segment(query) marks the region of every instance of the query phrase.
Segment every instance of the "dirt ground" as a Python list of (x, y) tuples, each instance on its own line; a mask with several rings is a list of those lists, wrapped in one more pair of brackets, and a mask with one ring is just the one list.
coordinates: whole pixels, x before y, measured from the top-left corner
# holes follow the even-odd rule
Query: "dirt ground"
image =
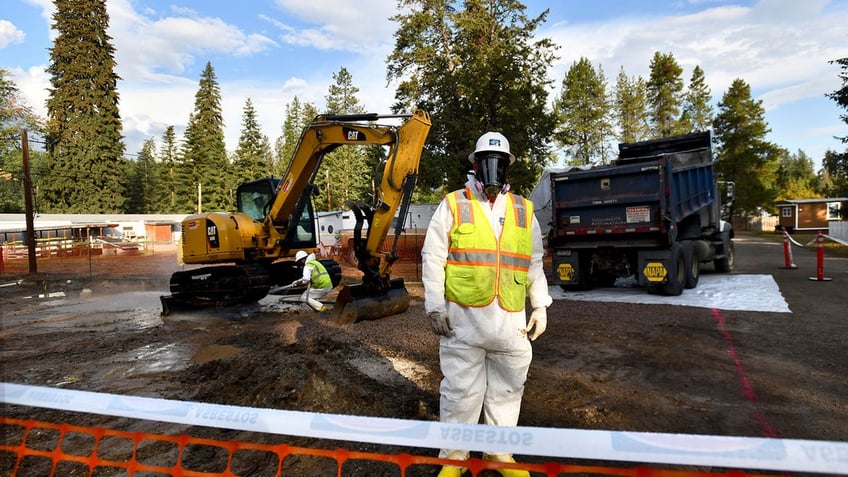
[[(39, 275), (27, 276), (9, 266), (0, 280), (0, 368), (5, 382), (233, 405), (408, 419), (438, 420), (438, 337), (431, 332), (424, 316), (418, 265), (398, 263), (393, 274), (405, 278), (413, 300), (408, 312), (380, 320), (342, 326), (295, 303), (268, 297), (257, 305), (160, 316), (159, 296), (166, 293), (169, 274), (178, 269), (174, 253), (159, 251), (153, 255), (77, 257), (39, 261)], [(794, 251), (797, 270), (784, 270), (780, 236), (739, 234), (736, 243), (736, 274), (773, 274), (792, 313), (714, 310), (693, 307), (556, 300), (548, 312), (548, 331), (534, 343), (534, 356), (519, 424), (527, 426), (848, 441), (848, 350), (848, 257), (829, 251), (824, 263), (828, 283), (808, 279), (816, 274), (815, 248)], [(2, 413), (8, 417), (172, 435), (184, 434), (197, 437), (388, 453), (437, 454), (434, 450), (335, 442), (176, 425), (7, 405)], [(284, 475), (334, 475), (335, 471), (304, 459), (285, 460)], [(346, 475), (397, 475), (361, 461), (344, 470)], [(186, 455), (196, 471), (220, 469), (213, 458)], [(10, 458), (0, 456), (0, 475), (8, 475)], [(407, 475), (434, 475), (436, 467), (415, 469)], [(526, 462), (547, 462), (553, 459), (515, 456)], [(251, 463), (244, 475), (260, 475)], [(701, 274), (712, 273), (712, 266), (704, 266)]]

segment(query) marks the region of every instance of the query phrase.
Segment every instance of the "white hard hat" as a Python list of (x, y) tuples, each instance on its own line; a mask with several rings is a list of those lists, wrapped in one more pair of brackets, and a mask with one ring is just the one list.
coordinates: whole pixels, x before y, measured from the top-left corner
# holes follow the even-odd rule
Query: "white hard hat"
[(295, 256), (295, 261), (299, 261), (303, 259), (307, 258), (308, 255), (306, 251), (301, 250), (297, 252)]
[(480, 152), (499, 152), (508, 155), (510, 160), (510, 164), (515, 163), (515, 156), (510, 151), (509, 146), (509, 142), (503, 134), (496, 132), (488, 132), (479, 137), (476, 143), (475, 151), (469, 155), (469, 161), (473, 163), (475, 159), (475, 155)]

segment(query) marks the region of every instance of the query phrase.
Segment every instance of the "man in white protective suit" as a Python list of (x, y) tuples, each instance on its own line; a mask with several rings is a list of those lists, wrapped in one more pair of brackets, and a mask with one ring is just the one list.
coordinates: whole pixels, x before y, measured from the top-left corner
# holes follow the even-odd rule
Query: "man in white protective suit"
[[(469, 175), (465, 188), (450, 193), (441, 201), (430, 222), (422, 250), (422, 279), (425, 291), (425, 310), (434, 332), (440, 335), (440, 363), (443, 376), (440, 387), (440, 421), (445, 423), (479, 424), (498, 426), (517, 426), (525, 383), (532, 357), (531, 342), (544, 332), (547, 324), (546, 308), (552, 303), (542, 263), (544, 250), (540, 228), (534, 215), (532, 202), (509, 191), (506, 176), (507, 167), (515, 161), (506, 138), (498, 132), (487, 132), (478, 139), (475, 150), (469, 157), (475, 175)], [(441, 449), (440, 458), (466, 461), (470, 451), (462, 449)], [(444, 465), (439, 473), (440, 477), (460, 476), (466, 469), (460, 466)], [(513, 463), (512, 453), (496, 454), (483, 453), (483, 459)], [(498, 469), (499, 474), (508, 477), (530, 476), (526, 470)], [(524, 303), (529, 296), (532, 311), (528, 321)]]
[(290, 286), (308, 285), (300, 299), (314, 310), (319, 312), (327, 310), (327, 306), (318, 301), (333, 290), (331, 278), (325, 267), (316, 259), (315, 254), (307, 254), (305, 251), (301, 250), (295, 254), (295, 260), (299, 265), (303, 266), (303, 273), (301, 278), (294, 281)]

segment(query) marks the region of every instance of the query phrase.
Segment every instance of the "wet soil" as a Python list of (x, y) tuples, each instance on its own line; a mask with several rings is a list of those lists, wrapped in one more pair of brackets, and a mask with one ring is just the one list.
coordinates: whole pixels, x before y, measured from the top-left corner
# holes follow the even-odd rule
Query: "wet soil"
[[(407, 313), (345, 326), (331, 323), (328, 313), (314, 313), (291, 298), (268, 297), (255, 305), (160, 315), (159, 295), (167, 293), (168, 275), (177, 269), (175, 254), (160, 251), (153, 255), (40, 260), (38, 276), (8, 267), (0, 277), (0, 371), (5, 382), (233, 405), (407, 419), (438, 420), (438, 337), (431, 332), (424, 316), (418, 264), (398, 262), (393, 275), (405, 278), (413, 301)], [(784, 270), (780, 237), (741, 234), (736, 244), (736, 273), (772, 274), (793, 313), (712, 310), (696, 307), (556, 300), (550, 309), (548, 331), (534, 343), (534, 355), (519, 424), (529, 426), (848, 441), (848, 350), (848, 258), (833, 253), (824, 261), (829, 283), (808, 280), (817, 273), (815, 249), (794, 252), (798, 270)], [(333, 449), (337, 447), (370, 452), (436, 455), (435, 451), (185, 426), (6, 405), (3, 416), (152, 433)], [(283, 475), (335, 475), (335, 464), (302, 458), (285, 460)], [(365, 460), (346, 465), (344, 475), (398, 475)], [(194, 470), (220, 470), (220, 460), (199, 452), (184, 457)], [(424, 466), (406, 475), (434, 475), (436, 468)], [(0, 458), (0, 475), (9, 471), (9, 458)], [(524, 461), (545, 462), (550, 459), (515, 456)], [(345, 268), (346, 279), (354, 281), (357, 271)], [(142, 450), (156, 456), (155, 445)], [(258, 471), (245, 471), (245, 475), (265, 475)]]

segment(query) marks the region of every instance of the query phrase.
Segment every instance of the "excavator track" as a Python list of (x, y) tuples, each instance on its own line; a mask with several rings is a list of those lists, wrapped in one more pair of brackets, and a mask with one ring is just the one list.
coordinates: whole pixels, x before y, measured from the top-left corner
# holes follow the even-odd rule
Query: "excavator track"
[(171, 276), (170, 285), (171, 295), (161, 296), (162, 308), (162, 315), (168, 315), (171, 311), (181, 309), (193, 309), (209, 307), (222, 307), (253, 303), (266, 296), (271, 285), (269, 273), (264, 267), (257, 265), (221, 265), (176, 272)]

